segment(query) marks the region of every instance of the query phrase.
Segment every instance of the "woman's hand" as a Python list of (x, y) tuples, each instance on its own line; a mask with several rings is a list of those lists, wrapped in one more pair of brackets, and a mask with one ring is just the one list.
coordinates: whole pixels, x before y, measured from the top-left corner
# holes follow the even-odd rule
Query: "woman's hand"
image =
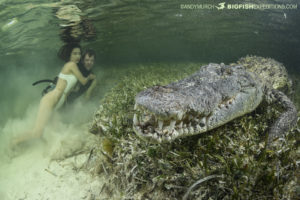
[(88, 77), (89, 80), (93, 80), (97, 77), (93, 74), (90, 74)]

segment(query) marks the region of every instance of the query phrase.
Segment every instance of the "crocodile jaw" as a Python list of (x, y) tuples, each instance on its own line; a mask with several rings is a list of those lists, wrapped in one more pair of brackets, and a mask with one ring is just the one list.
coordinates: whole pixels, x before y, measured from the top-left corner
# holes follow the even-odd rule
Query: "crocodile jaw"
[[(149, 140), (153, 142), (168, 142), (172, 141), (178, 137), (182, 137), (184, 136), (196, 134), (207, 131), (206, 121), (206, 117), (197, 117), (185, 114), (181, 111), (178, 112), (177, 115), (172, 115), (172, 117), (168, 118), (165, 116), (159, 116), (152, 113), (146, 111), (143, 109), (143, 114), (134, 114), (133, 123), (133, 128), (137, 135), (144, 139)], [(196, 122), (198, 123), (196, 126)]]
[(204, 115), (203, 113), (191, 112), (187, 110), (181, 110), (163, 115), (161, 113), (148, 109), (144, 106), (136, 103), (135, 108), (136, 112), (133, 119), (133, 130), (143, 139), (154, 142), (169, 142), (174, 140), (179, 137), (190, 136), (208, 131), (218, 127), (234, 119), (252, 111), (259, 105), (262, 100), (262, 88), (248, 88), (243, 92), (239, 93), (238, 95), (218, 104), (208, 115)]
[[(211, 116), (200, 115), (190, 114), (186, 111), (179, 111), (169, 116), (156, 114), (148, 110), (144, 107), (136, 104), (135, 107), (136, 112), (133, 118), (133, 128), (137, 135), (146, 140), (154, 142), (170, 142), (174, 140), (179, 137), (189, 136), (205, 132), (213, 128), (209, 125)], [(228, 109), (234, 102), (233, 99), (219, 105), (215, 112), (219, 113)], [(219, 125), (223, 125), (223, 123)]]

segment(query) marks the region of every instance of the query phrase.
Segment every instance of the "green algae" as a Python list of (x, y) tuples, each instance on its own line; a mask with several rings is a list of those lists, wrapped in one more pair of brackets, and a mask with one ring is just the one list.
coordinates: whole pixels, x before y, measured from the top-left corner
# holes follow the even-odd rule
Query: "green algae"
[[(270, 148), (266, 148), (267, 129), (277, 116), (280, 110), (274, 106), (268, 106), (263, 104), (253, 112), (237, 119), (219, 128), (199, 135), (178, 139), (171, 143), (155, 144), (144, 141), (137, 137), (132, 128), (132, 122), (134, 107), (134, 98), (137, 93), (153, 85), (163, 85), (183, 78), (191, 74), (200, 68), (201, 64), (191, 63), (173, 65), (169, 64), (141, 65), (131, 69), (129, 73), (102, 99), (100, 108), (95, 114), (91, 130), (95, 134), (99, 134), (98, 157), (98, 174), (106, 177), (107, 182), (101, 190), (101, 195), (111, 196), (117, 199), (292, 199), (297, 197), (296, 189), (299, 182), (299, 125), (289, 133), (285, 140), (277, 141), (277, 145)], [(107, 154), (104, 149), (110, 149)]]

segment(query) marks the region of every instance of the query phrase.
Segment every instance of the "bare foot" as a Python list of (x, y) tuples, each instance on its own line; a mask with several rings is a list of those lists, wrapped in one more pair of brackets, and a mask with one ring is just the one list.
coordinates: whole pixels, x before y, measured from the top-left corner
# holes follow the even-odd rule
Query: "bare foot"
[(21, 134), (15, 136), (15, 138), (14, 136), (10, 142), (10, 149), (12, 150), (17, 149), (21, 146), (25, 146), (23, 145), (33, 139), (39, 138), (38, 136), (31, 131), (26, 131), (28, 132), (24, 132)]
[(12, 159), (18, 156), (22, 151), (22, 147), (16, 138), (14, 138), (9, 142), (9, 146), (8, 151), (7, 153), (9, 158)]
[(25, 133), (15, 136), (17, 137), (12, 138), (9, 144), (9, 149), (10, 153), (9, 157), (13, 158), (23, 153), (29, 146), (30, 145), (34, 144), (37, 142), (42, 142), (45, 144), (47, 144), (46, 140), (43, 137), (35, 135), (30, 132), (25, 132)]
[(30, 133), (29, 135), (29, 132), (25, 132), (27, 133), (24, 133), (20, 135), (13, 137), (11, 141), (10, 142), (10, 149), (14, 149), (18, 147), (19, 145), (25, 141), (26, 141), (26, 138), (29, 137)]

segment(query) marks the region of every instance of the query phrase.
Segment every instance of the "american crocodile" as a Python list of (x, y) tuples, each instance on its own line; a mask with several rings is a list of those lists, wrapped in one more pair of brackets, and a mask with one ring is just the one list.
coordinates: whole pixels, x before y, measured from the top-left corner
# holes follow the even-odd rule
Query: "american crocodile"
[(277, 138), (282, 136), (296, 124), (297, 118), (297, 111), (291, 100), (279, 89), (283, 89), (288, 83), (287, 72), (282, 64), (272, 59), (267, 59), (259, 57), (245, 57), (237, 64), (228, 65), (222, 64), (210, 64), (201, 67), (199, 71), (184, 79), (164, 86), (155, 86), (138, 93), (135, 99), (135, 112), (133, 120), (133, 126), (134, 130), (140, 137), (157, 142), (171, 141), (179, 137), (183, 137), (202, 133), (218, 127), (236, 118), (251, 112), (257, 108), (264, 100), (269, 104), (274, 103), (278, 104), (282, 107), (284, 111), (269, 129), (269, 142)]

